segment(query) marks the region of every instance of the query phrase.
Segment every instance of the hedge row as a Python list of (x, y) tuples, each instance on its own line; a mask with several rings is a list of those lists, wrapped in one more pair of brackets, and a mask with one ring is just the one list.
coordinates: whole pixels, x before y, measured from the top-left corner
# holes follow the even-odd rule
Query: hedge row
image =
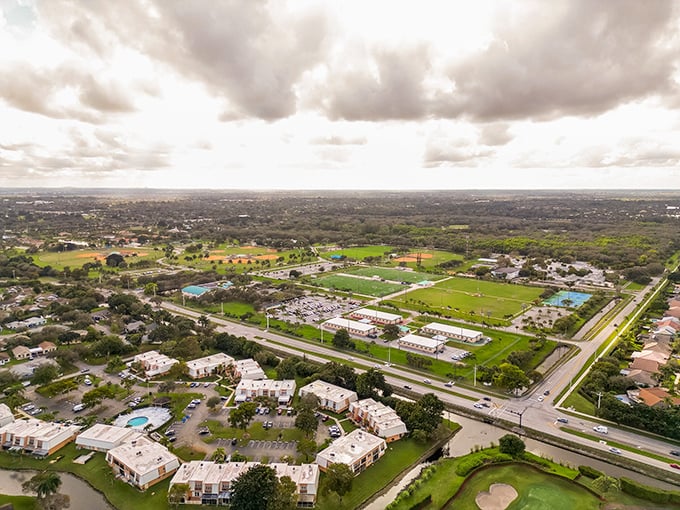
[(620, 480), (621, 489), (623, 492), (642, 499), (656, 503), (664, 504), (669, 503), (677, 505), (680, 505), (680, 492), (670, 491), (642, 485), (635, 481), (627, 478), (622, 477)]
[(598, 477), (604, 476), (604, 473), (590, 466), (583, 465), (578, 466), (578, 470), (580, 474), (588, 478), (595, 479), (600, 478)]

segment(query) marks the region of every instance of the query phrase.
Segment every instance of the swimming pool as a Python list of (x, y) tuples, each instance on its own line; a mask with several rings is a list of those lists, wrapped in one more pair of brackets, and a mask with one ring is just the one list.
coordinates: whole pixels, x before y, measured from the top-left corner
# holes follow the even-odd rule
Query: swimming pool
[(131, 427), (136, 427), (144, 425), (149, 422), (149, 418), (145, 416), (138, 416), (131, 419), (127, 422), (127, 425)]
[(544, 300), (544, 304), (561, 307), (578, 308), (592, 297), (592, 294), (578, 292), (561, 290), (548, 299)]

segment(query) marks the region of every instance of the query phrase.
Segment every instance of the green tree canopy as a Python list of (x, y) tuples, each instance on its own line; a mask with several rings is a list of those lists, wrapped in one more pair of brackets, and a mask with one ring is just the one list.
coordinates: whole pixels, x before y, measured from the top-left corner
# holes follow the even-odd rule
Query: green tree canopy
[(352, 341), (348, 332), (346, 329), (339, 329), (334, 335), (332, 339), (332, 345), (340, 349), (350, 349), (354, 347), (354, 342)]
[(327, 492), (334, 492), (339, 496), (341, 501), (344, 495), (351, 490), (354, 479), (354, 474), (349, 467), (349, 466), (343, 463), (334, 463), (329, 466), (326, 473), (326, 481), (324, 489)]
[(510, 455), (514, 457), (520, 457), (524, 452), (525, 448), (525, 444), (518, 436), (511, 434), (506, 434), (499, 439), (499, 448), (500, 452)]

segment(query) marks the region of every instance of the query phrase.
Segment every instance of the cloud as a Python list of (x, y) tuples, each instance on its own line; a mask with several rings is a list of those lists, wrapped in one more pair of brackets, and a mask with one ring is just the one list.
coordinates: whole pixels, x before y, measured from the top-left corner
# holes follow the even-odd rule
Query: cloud
[(528, 4), (531, 8), (518, 15), (512, 13), (500, 14), (494, 40), (484, 50), (450, 66), (448, 75), (456, 87), (451, 93), (436, 95), (432, 112), (445, 117), (467, 117), (474, 120), (517, 119), (529, 118), (544, 119), (567, 115), (596, 115), (619, 104), (654, 95), (664, 95), (670, 91), (676, 51), (667, 43), (676, 31), (678, 19), (670, 0), (640, 3), (636, 0), (604, 1), (580, 0), (547, 4), (540, 1)]
[(511, 141), (513, 138), (509, 130), (509, 125), (505, 123), (497, 123), (495, 124), (489, 124), (481, 126), (480, 131), (480, 136), (479, 140), (481, 144), (492, 146), (499, 146), (504, 145)]
[(131, 112), (135, 110), (133, 100), (124, 88), (118, 84), (112, 81), (105, 84), (99, 83), (91, 77), (85, 79), (81, 89), (80, 99), (83, 104), (98, 111), (117, 113), (126, 112)]
[(366, 137), (346, 137), (335, 135), (329, 135), (331, 136), (312, 138), (309, 143), (316, 145), (336, 145), (340, 146), (345, 145), (364, 145), (368, 142)]
[(479, 146), (464, 140), (429, 140), (426, 146), (423, 158), (423, 163), (425, 167), (449, 166), (477, 166), (481, 164), (482, 160), (486, 160), (494, 154), (493, 150), (487, 147)]

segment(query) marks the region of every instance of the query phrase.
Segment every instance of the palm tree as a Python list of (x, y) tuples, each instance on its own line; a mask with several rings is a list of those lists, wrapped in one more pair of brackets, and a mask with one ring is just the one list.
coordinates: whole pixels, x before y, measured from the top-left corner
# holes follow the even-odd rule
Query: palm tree
[(47, 472), (45, 471), (37, 474), (22, 484), (22, 490), (25, 492), (35, 492), (39, 500), (44, 499), (52, 495), (57, 493), (62, 483), (60, 476), (54, 472)]
[(221, 463), (225, 462), (226, 458), (226, 452), (224, 448), (222, 447), (218, 447), (213, 453), (211, 457), (211, 460), (215, 461), (217, 463)]

